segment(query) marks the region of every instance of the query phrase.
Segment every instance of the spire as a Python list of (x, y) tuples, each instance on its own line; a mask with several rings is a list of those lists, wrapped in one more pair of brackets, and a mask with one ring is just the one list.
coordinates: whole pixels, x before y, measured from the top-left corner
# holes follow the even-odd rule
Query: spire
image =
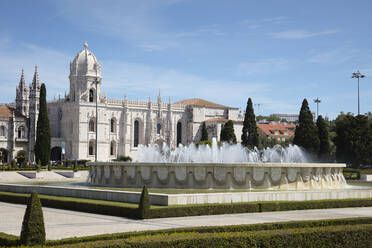
[(83, 45), (85, 50), (86, 49), (88, 48), (88, 43), (85, 41)]
[(33, 89), (40, 88), (40, 84), (39, 77), (37, 69), (37, 65), (35, 65), (35, 71), (32, 83), (32, 87)]
[(25, 83), (24, 74), (24, 70), (22, 67), (22, 72), (20, 80), (19, 85), (20, 90), (24, 90), (22, 89), (25, 88)]
[(159, 104), (161, 101), (161, 92), (159, 87), (158, 100)]

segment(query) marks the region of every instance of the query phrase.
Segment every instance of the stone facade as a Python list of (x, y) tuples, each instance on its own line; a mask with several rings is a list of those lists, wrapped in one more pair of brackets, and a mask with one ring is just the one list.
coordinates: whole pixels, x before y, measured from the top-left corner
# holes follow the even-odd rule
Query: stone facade
[[(61, 98), (48, 102), (48, 111), (51, 128), (51, 147), (52, 151), (51, 160), (72, 159), (86, 159), (94, 162), (96, 151), (96, 139), (98, 148), (97, 161), (110, 161), (121, 156), (129, 156), (135, 159), (138, 147), (140, 145), (165, 143), (172, 148), (180, 144), (186, 145), (200, 140), (202, 122), (206, 121), (210, 138), (215, 137), (219, 140), (221, 125), (230, 118), (235, 122), (236, 137), (240, 140), (242, 126), (241, 121), (242, 117), (238, 113), (238, 109), (199, 99), (190, 99), (178, 102), (172, 103), (170, 99), (164, 102), (160, 92), (156, 101), (146, 101), (128, 100), (123, 91), (123, 99), (109, 99), (103, 94), (101, 89), (103, 82), (101, 71), (101, 66), (93, 53), (88, 48), (86, 42), (83, 49), (79, 52), (70, 64), (70, 93)], [(40, 87), (39, 78), (36, 68), (34, 78), (29, 90), (25, 87), (23, 72), (17, 91), (16, 109), (23, 117), (27, 124), (28, 134), (24, 149), (32, 162), (34, 155), (33, 150), (35, 139)], [(96, 106), (98, 115), (96, 120)], [(8, 145), (6, 149), (12, 149)], [(96, 138), (96, 129), (98, 134)]]
[(18, 86), (16, 90), (16, 102), (6, 105), (0, 105), (0, 150), (1, 162), (4, 163), (10, 162), (11, 160), (16, 159), (20, 162), (24, 161), (25, 159), (33, 161), (34, 155), (33, 149), (36, 138), (36, 130), (37, 124), (40, 89), (40, 85), (37, 67), (35, 67), (35, 71), (32, 83), (28, 90), (24, 77), (24, 71), (22, 70), (21, 78)]

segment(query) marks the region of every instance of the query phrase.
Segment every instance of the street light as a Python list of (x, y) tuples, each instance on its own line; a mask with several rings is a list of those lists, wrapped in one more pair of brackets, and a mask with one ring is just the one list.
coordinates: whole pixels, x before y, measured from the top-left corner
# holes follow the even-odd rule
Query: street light
[(97, 162), (98, 145), (98, 79), (97, 76), (95, 81), (96, 89), (96, 128), (95, 132), (96, 131), (95, 148), (95, 162)]
[(359, 88), (359, 80), (360, 78), (364, 78), (366, 76), (362, 74), (359, 71), (359, 70), (356, 72), (352, 73), (352, 78), (357, 78), (358, 80), (358, 115), (360, 115), (360, 103)]
[(318, 98), (317, 98), (313, 100), (316, 104), (317, 106), (317, 119), (319, 115), (319, 103), (321, 103), (321, 100)]

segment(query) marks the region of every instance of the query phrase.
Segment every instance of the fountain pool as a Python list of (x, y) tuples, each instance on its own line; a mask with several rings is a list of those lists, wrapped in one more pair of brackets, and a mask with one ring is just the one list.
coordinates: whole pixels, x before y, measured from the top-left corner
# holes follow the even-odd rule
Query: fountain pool
[(219, 146), (214, 138), (211, 147), (204, 145), (198, 147), (193, 144), (189, 146), (181, 146), (171, 151), (165, 144), (162, 148), (157, 145), (143, 146), (139, 147), (137, 162), (103, 162), (89, 163), (90, 167), (89, 182), (93, 185), (132, 187), (141, 187), (145, 185), (156, 188), (212, 189), (235, 189), (298, 190), (333, 189), (343, 188), (346, 182), (342, 173), (345, 164), (337, 164), (311, 163), (310, 157), (301, 148), (296, 146), (268, 148), (260, 151), (256, 149), (251, 151), (240, 145), (223, 144)]

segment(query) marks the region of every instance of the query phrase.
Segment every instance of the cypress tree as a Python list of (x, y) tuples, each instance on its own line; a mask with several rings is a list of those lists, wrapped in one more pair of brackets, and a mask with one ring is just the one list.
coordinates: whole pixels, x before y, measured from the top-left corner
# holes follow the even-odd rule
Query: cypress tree
[(221, 132), (221, 136), (220, 138), (221, 142), (227, 142), (231, 144), (232, 143), (236, 144), (237, 142), (236, 137), (234, 132), (234, 128), (232, 120), (230, 120), (222, 127)]
[(316, 125), (318, 129), (318, 136), (320, 143), (318, 155), (318, 159), (321, 161), (325, 161), (325, 162), (329, 161), (330, 157), (330, 145), (328, 129), (327, 124), (324, 120), (320, 114), (317, 119)]
[(319, 141), (317, 128), (313, 121), (313, 116), (309, 108), (308, 103), (306, 99), (304, 99), (301, 108), (299, 118), (299, 123), (296, 128), (293, 143), (304, 148), (309, 152), (315, 156), (318, 154), (320, 141)]
[(138, 209), (138, 217), (142, 219), (146, 219), (150, 217), (149, 215), (150, 207), (150, 201), (148, 191), (146, 185), (144, 185), (143, 188), (141, 195), (139, 204)]
[(30, 198), (29, 198), (22, 225), (22, 228), (20, 238), (20, 243), (24, 245), (43, 245), (45, 242), (45, 231), (42, 207), (39, 199), (37, 194), (34, 190), (31, 194)]
[(37, 134), (36, 138), (35, 149), (34, 147), (35, 153), (36, 161), (40, 161), (42, 166), (46, 166), (50, 161), (50, 141), (51, 143), (49, 121), (47, 109), (46, 96), (46, 89), (45, 84), (41, 84), (40, 95), (39, 112), (37, 124)]
[(203, 122), (202, 127), (201, 133), (201, 137), (200, 141), (207, 141), (208, 139), (208, 133), (205, 122)]
[(76, 159), (75, 162), (73, 166), (73, 172), (77, 172), (78, 170), (78, 164)]
[(242, 140), (242, 145), (247, 146), (251, 148), (259, 146), (258, 145), (258, 135), (256, 122), (251, 98), (249, 98), (247, 104), (244, 120), (243, 125), (241, 140)]

